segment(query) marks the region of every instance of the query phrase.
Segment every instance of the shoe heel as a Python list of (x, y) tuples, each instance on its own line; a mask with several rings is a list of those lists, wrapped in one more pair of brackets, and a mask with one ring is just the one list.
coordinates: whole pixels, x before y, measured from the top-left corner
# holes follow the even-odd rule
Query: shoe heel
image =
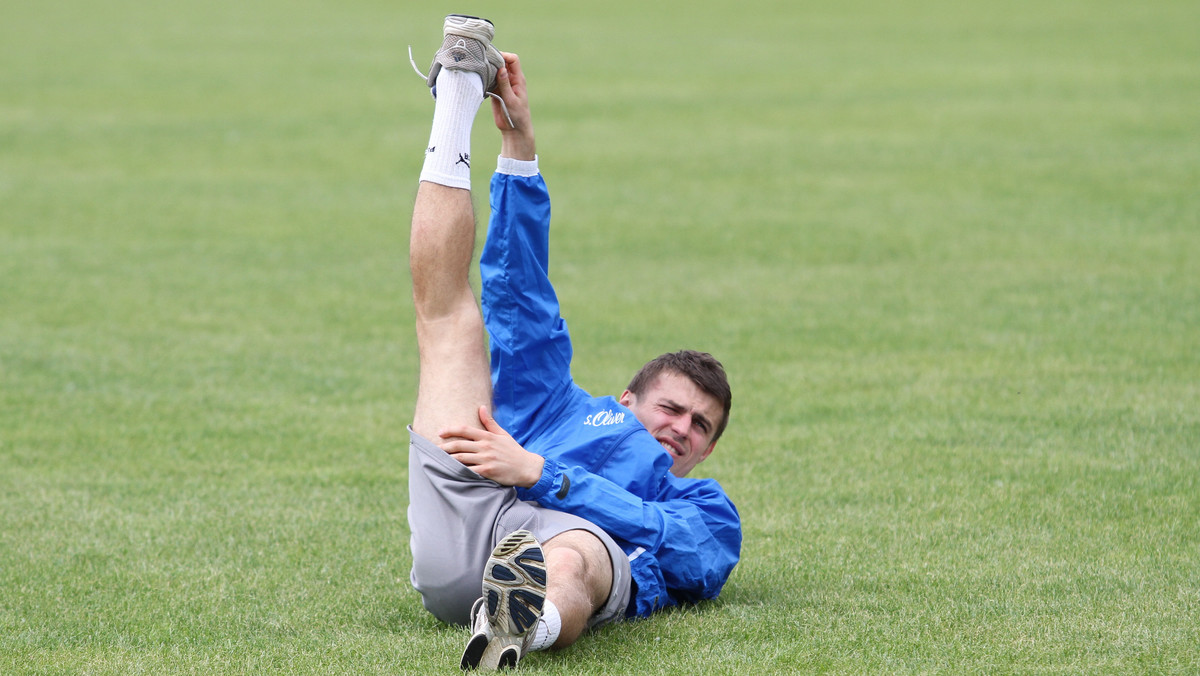
[(470, 640), (463, 653), (460, 663), (460, 670), (465, 671), (473, 670), (478, 667), (489, 642), (487, 636), (483, 634), (476, 634)]
[(511, 647), (503, 651), (498, 661), (497, 669), (516, 669), (519, 659), (519, 651), (515, 648)]

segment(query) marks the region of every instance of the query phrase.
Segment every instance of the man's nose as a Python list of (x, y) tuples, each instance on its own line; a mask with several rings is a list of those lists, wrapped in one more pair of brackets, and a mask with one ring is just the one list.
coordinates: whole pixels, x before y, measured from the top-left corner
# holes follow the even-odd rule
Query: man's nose
[(671, 429), (677, 436), (681, 438), (685, 437), (690, 426), (690, 416), (683, 414), (674, 417), (671, 422)]

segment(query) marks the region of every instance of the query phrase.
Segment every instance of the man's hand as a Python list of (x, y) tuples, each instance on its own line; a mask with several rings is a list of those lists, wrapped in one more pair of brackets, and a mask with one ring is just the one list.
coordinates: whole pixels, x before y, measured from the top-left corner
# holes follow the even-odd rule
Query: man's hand
[(461, 463), (480, 475), (503, 485), (530, 488), (540, 479), (544, 465), (544, 459), (538, 455), (525, 450), (497, 423), (486, 407), (481, 406), (479, 410), (480, 420), (485, 429), (466, 427), (456, 427), (443, 430), (439, 435), (442, 441), (440, 447)]
[[(535, 141), (531, 118), (526, 80), (521, 69), (519, 58), (516, 54), (501, 52), (506, 65), (497, 72), (497, 82), (493, 92), (503, 100), (508, 110), (507, 118), (499, 102), (493, 97), (492, 104), (495, 123), (502, 133), (502, 156), (520, 160), (533, 160), (536, 156)], [(512, 119), (513, 126), (510, 127), (508, 117)]]

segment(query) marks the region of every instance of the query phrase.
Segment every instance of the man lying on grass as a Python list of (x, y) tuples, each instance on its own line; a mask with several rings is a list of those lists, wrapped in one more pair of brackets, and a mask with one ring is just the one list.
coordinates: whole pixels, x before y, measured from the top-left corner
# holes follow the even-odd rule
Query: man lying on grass
[[(426, 79), (435, 97), (434, 119), (413, 213), (410, 254), (421, 375), (409, 452), (412, 583), (429, 611), (445, 622), (469, 624), (474, 632), (461, 658), (462, 669), (512, 667), (527, 651), (572, 644), (588, 627), (716, 596), (740, 558), (741, 521), (734, 506), (716, 481), (682, 478), (712, 452), (728, 421), (731, 393), (722, 365), (708, 354), (692, 351), (664, 354), (645, 365), (619, 398), (590, 396), (575, 384), (570, 374), (571, 342), (547, 273), (550, 208), (546, 186), (539, 173), (525, 80), (516, 54), (500, 54), (491, 44), (495, 28), (484, 19), (451, 14), (444, 22), (444, 42)], [(491, 184), (491, 220), (481, 256), (482, 314), (468, 280), (473, 257), (475, 225), (470, 189), (470, 139), (473, 120), (485, 96), (490, 96), (502, 143), (499, 165)]]

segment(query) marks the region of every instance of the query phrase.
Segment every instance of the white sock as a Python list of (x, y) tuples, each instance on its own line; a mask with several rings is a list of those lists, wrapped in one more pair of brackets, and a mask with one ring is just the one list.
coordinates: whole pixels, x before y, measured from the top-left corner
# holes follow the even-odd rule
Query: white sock
[(442, 68), (436, 79), (437, 94), (433, 122), (420, 179), (456, 188), (470, 189), (470, 146), (472, 126), (483, 99), (483, 86), (481, 77), (476, 73)]
[(534, 639), (529, 650), (537, 651), (544, 650), (552, 646), (559, 637), (561, 629), (561, 617), (555, 605), (548, 598), (543, 605), (543, 614), (536, 626)]

